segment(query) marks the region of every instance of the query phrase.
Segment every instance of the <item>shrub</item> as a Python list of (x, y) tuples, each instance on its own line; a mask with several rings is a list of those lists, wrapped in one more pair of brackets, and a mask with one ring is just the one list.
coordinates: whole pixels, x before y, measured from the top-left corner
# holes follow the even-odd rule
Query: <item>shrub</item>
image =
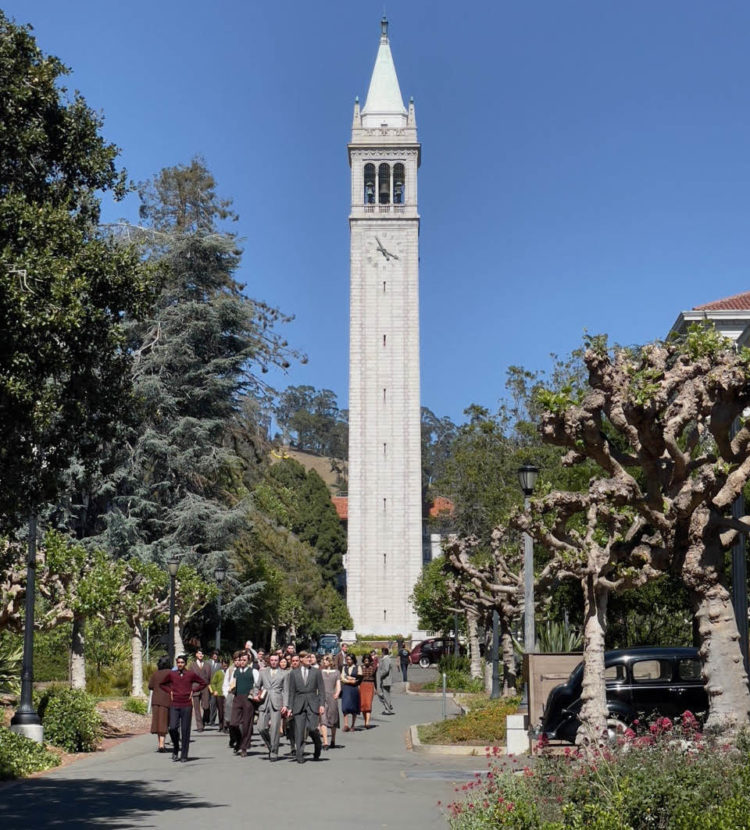
[(517, 712), (519, 700), (515, 698), (492, 700), (482, 697), (464, 701), (468, 706), (467, 713), (451, 719), (418, 727), (420, 739), (423, 743), (444, 744), (471, 744), (476, 745), (500, 743), (504, 741), (506, 736), (506, 717)]
[(5, 728), (0, 728), (0, 780), (12, 779), (21, 777), (59, 765), (60, 761), (59, 757), (40, 744)]
[(0, 635), (0, 695), (18, 696), (20, 692), (20, 680), (23, 652), (23, 645), (8, 635)]
[(123, 710), (140, 715), (146, 715), (148, 706), (146, 700), (134, 697), (128, 697), (123, 704)]
[(50, 697), (43, 710), (43, 723), (46, 737), (52, 743), (70, 752), (88, 752), (96, 749), (101, 739), (101, 719), (95, 709), (94, 699), (81, 689), (65, 689), (56, 692)]
[(460, 673), (469, 674), (470, 670), (470, 659), (466, 656), (452, 654), (442, 655), (438, 663), (438, 668), (441, 673), (454, 674)]
[(492, 760), (488, 775), (465, 786), (466, 797), (450, 806), (450, 825), (456, 829), (491, 827), (555, 830), (593, 828), (600, 830), (645, 830), (649, 828), (669, 828), (675, 830), (724, 830), (731, 827), (746, 827), (750, 808), (750, 755), (747, 738), (742, 735), (736, 745), (706, 740), (698, 731), (697, 721), (687, 713), (678, 725), (661, 717), (639, 736), (629, 730), (619, 744), (586, 758), (571, 748), (564, 757), (540, 757), (533, 769), (526, 769), (521, 776)]

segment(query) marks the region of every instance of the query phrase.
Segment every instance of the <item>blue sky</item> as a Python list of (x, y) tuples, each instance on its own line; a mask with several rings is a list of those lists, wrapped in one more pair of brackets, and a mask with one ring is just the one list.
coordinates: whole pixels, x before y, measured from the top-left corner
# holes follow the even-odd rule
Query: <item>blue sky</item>
[[(392, 0), (387, 6), (394, 59), (404, 97), (414, 96), (422, 154), (420, 175), (422, 404), (458, 420), (470, 402), (493, 408), (502, 395), (508, 365), (547, 370), (551, 353), (564, 355), (580, 344), (584, 332), (607, 332), (616, 343), (639, 343), (665, 335), (681, 309), (750, 289), (750, 48), (750, 4), (743, 2), (557, 0), (473, 2)], [(105, 115), (105, 135), (122, 148), (121, 161), (136, 182), (200, 153), (241, 216), (236, 229), (246, 242), (241, 278), (249, 292), (297, 316), (285, 333), (311, 360), (274, 379), (277, 386), (305, 383), (334, 390), (345, 407), (348, 378), (349, 171), (346, 154), (354, 97), (364, 100), (378, 44), (382, 1), (141, 0), (118, 4), (104, 0), (0, 0), (0, 7), (18, 22), (31, 22), (43, 51), (59, 56), (73, 71), (69, 84)], [(106, 210), (107, 219), (137, 217), (137, 201), (133, 199)]]

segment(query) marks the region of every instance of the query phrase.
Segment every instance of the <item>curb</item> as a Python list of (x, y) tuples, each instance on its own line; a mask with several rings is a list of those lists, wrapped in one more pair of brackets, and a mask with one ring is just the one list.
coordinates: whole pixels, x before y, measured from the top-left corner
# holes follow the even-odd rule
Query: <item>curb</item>
[[(412, 751), (430, 755), (476, 756), (486, 756), (486, 745), (478, 746), (424, 744), (420, 741), (418, 734), (418, 726), (425, 726), (430, 724), (416, 724), (409, 727), (409, 736)], [(501, 755), (506, 755), (507, 751), (505, 746), (498, 746), (498, 753)]]

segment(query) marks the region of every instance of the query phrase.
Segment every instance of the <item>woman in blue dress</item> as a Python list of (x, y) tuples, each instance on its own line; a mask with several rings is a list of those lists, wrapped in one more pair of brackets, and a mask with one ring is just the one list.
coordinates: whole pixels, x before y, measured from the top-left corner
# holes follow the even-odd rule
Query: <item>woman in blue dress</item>
[[(359, 684), (361, 676), (360, 668), (354, 655), (347, 653), (345, 659), (345, 663), (341, 673), (341, 694), (343, 721), (343, 732), (354, 730), (357, 715), (360, 714), (360, 707)], [(351, 727), (348, 722), (348, 716), (351, 716)]]

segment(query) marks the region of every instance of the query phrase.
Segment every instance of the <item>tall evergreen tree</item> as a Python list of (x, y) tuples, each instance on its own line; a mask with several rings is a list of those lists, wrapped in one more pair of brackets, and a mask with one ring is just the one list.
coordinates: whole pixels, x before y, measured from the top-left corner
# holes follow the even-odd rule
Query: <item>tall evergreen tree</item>
[[(228, 434), (243, 405), (243, 395), (263, 395), (265, 387), (258, 375), (272, 365), (285, 365), (292, 354), (273, 326), (286, 319), (279, 311), (246, 297), (234, 276), (241, 254), (235, 237), (221, 230), (218, 223), (233, 216), (227, 203), (216, 196), (214, 179), (199, 158), (189, 164), (165, 170), (140, 189), (146, 226), (147, 252), (160, 277), (160, 290), (150, 319), (128, 326), (128, 345), (134, 356), (134, 385), (139, 401), (139, 422), (123, 443), (116, 471), (104, 485), (110, 502), (100, 540), (113, 554), (161, 562), (173, 554), (205, 571), (229, 555), (232, 542), (248, 513), (241, 489), (237, 489), (241, 461)], [(236, 585), (226, 611), (249, 596)]]
[(69, 71), (57, 59), (41, 53), (28, 27), (17, 26), (0, 13), (0, 289), (0, 522), (13, 529), (31, 509), (56, 496), (71, 455), (88, 463), (99, 454), (101, 442), (111, 436), (127, 398), (130, 377), (121, 324), (123, 314), (136, 312), (145, 294), (146, 282), (137, 254), (130, 248), (112, 243), (99, 232), (99, 192), (108, 190), (121, 197), (125, 190), (125, 175), (114, 166), (118, 149), (100, 136), (101, 120), (79, 95), (69, 96), (60, 82)]

